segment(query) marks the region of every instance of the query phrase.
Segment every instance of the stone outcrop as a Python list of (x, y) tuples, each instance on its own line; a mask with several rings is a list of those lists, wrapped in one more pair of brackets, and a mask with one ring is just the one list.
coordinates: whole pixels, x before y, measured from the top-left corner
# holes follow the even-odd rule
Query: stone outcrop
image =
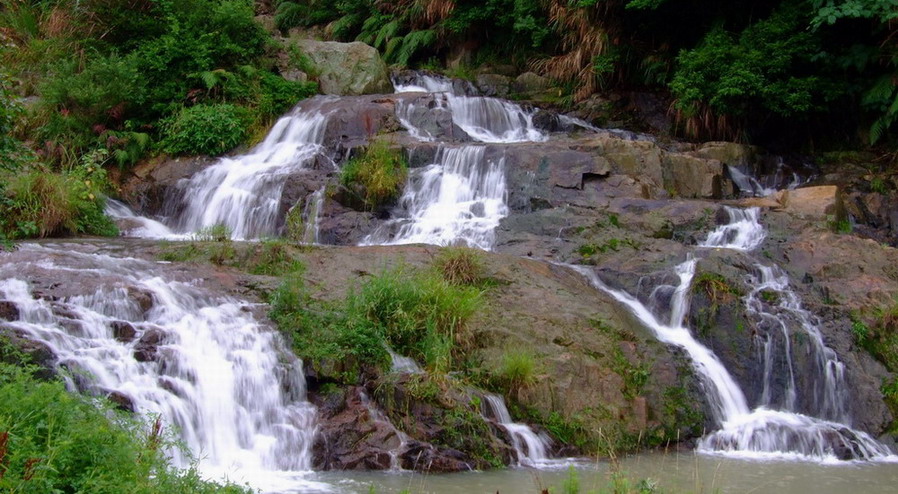
[(287, 41), (296, 47), (311, 60), (320, 91), (324, 94), (341, 96), (354, 95), (392, 93), (392, 87), (386, 65), (375, 48), (360, 42), (344, 43), (306, 39), (291, 39)]

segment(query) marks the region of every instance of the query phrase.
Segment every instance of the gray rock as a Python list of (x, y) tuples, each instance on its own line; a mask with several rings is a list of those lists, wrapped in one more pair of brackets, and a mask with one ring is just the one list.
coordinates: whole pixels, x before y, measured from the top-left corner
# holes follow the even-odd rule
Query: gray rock
[(512, 87), (513, 91), (524, 95), (529, 95), (545, 91), (550, 88), (552, 84), (550, 80), (533, 72), (525, 72), (514, 79)]
[(19, 310), (13, 302), (9, 301), (2, 300), (0, 303), (0, 320), (15, 321), (19, 319), (20, 315)]
[(510, 92), (512, 79), (506, 76), (497, 74), (481, 74), (476, 77), (476, 85), (483, 96), (496, 97), (505, 98)]
[(375, 48), (360, 42), (344, 43), (291, 38), (289, 42), (298, 47), (311, 61), (315, 68), (320, 91), (324, 94), (344, 96), (348, 95), (381, 94), (391, 93), (393, 89), (386, 66)]

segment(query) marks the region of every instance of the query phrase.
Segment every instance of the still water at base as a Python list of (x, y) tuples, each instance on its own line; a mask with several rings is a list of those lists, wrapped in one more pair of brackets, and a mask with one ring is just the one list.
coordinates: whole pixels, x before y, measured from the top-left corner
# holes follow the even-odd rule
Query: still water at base
[[(831, 464), (797, 461), (746, 460), (688, 452), (638, 455), (621, 459), (620, 466), (634, 489), (641, 479), (650, 479), (657, 487), (656, 492), (673, 493), (803, 493), (826, 494), (894, 493), (898, 484), (898, 463), (872, 462), (846, 462)], [(545, 488), (554, 493), (566, 492), (561, 487), (569, 475), (568, 469), (540, 470), (511, 468), (505, 470), (437, 475), (426, 475), (411, 473), (351, 472), (327, 472), (314, 475), (315, 480), (333, 486), (333, 492), (359, 494), (374, 492), (379, 494), (407, 492), (414, 494), (444, 494), (493, 493), (510, 494), (529, 493), (538, 494)], [(575, 465), (581, 493), (607, 492), (611, 489), (609, 462), (590, 463), (585, 461)]]

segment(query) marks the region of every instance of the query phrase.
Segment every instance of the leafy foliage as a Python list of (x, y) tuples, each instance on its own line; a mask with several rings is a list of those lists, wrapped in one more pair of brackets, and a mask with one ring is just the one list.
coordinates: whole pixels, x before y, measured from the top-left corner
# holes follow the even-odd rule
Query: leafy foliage
[(166, 151), (173, 154), (198, 154), (217, 155), (231, 150), (242, 142), (246, 135), (246, 122), (249, 117), (244, 109), (234, 105), (224, 103), (212, 105), (204, 104), (182, 109), (179, 113), (163, 123), (164, 133), (163, 146)]
[(195, 469), (180, 471), (173, 467), (165, 453), (166, 449), (176, 446), (158, 424), (145, 424), (114, 410), (106, 403), (67, 393), (61, 381), (44, 382), (34, 377), (34, 369), (0, 362), (0, 466), (0, 490), (7, 492), (49, 493), (54, 492), (145, 493), (194, 492), (246, 492), (235, 486), (224, 486), (202, 480)]
[[(809, 116), (825, 109), (825, 104), (836, 96), (838, 87), (817, 69), (811, 70), (816, 55), (821, 50), (820, 41), (814, 34), (801, 28), (808, 23), (797, 2), (787, 2), (784, 7), (776, 11), (767, 19), (757, 22), (736, 36), (719, 27), (708, 33), (697, 48), (682, 52), (678, 60), (678, 68), (670, 85), (672, 91), (677, 98), (676, 108), (687, 119), (699, 118), (702, 108), (708, 108), (717, 117), (734, 117), (741, 121), (762, 115), (774, 114), (783, 117)], [(687, 133), (695, 135), (734, 137), (738, 136), (738, 129), (729, 128), (719, 120), (704, 119), (704, 123), (687, 125)]]
[(101, 166), (109, 156), (103, 149), (84, 157), (79, 165), (70, 168), (60, 173), (55, 173), (40, 167), (30, 167), (6, 178), (6, 185), (0, 189), (0, 229), (7, 238), (43, 237), (64, 234), (85, 234), (111, 236), (119, 234), (117, 228), (104, 213), (105, 200), (103, 194), (108, 186), (105, 170)]

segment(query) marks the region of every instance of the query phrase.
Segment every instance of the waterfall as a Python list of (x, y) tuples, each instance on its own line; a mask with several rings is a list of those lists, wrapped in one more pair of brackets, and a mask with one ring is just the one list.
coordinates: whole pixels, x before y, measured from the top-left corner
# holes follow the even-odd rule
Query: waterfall
[(391, 348), (387, 345), (386, 349), (391, 357), (391, 372), (398, 374), (420, 374), (424, 372), (412, 358), (398, 354)]
[[(548, 140), (548, 136), (536, 129), (533, 123), (533, 111), (523, 109), (520, 105), (507, 101), (489, 97), (466, 95), (466, 91), (454, 86), (452, 80), (426, 75), (417, 75), (412, 82), (404, 84), (394, 81), (395, 93), (419, 92), (438, 93), (436, 104), (441, 108), (449, 109), (453, 123), (466, 132), (470, 137), (479, 142), (496, 143), (535, 142)], [(397, 107), (397, 115), (403, 125), (412, 136), (420, 140), (429, 141), (434, 140), (427, 131), (417, 128), (411, 118), (415, 111), (414, 103), (399, 103)]]
[(545, 436), (536, 434), (527, 424), (514, 423), (502, 397), (494, 394), (484, 394), (483, 399), (484, 416), (495, 420), (508, 434), (516, 454), (518, 464), (523, 466), (538, 467), (548, 463), (548, 449), (550, 445), (549, 439)]
[(186, 207), (176, 222), (176, 228), (184, 233), (220, 224), (227, 226), (235, 239), (247, 239), (276, 234), (279, 218), (281, 193), (287, 176), (305, 167), (324, 149), (322, 143), (327, 117), (316, 110), (324, 98), (312, 102), (311, 108), (299, 107), (277, 121), (265, 139), (247, 154), (224, 158), (191, 177), (182, 187)]
[(302, 243), (311, 245), (320, 243), (319, 242), (320, 211), (323, 203), (325, 188), (322, 187), (308, 197), (305, 206), (303, 213), (304, 224), (302, 236)]
[(725, 206), (724, 209), (728, 215), (730, 222), (719, 226), (711, 232), (705, 240), (699, 244), (700, 247), (721, 248), (743, 251), (749, 251), (758, 247), (766, 237), (766, 232), (759, 222), (760, 209), (756, 207), (745, 209), (741, 209)]
[[(745, 300), (748, 315), (772, 321), (786, 334), (797, 329), (809, 336), (821, 383), (810, 390), (796, 390), (791, 360), (787, 364), (791, 379), (779, 410), (767, 408), (777, 406), (771, 398), (769, 380), (772, 373), (772, 346), (765, 344), (764, 357), (765, 390), (758, 407), (751, 411), (741, 389), (714, 353), (695, 339), (684, 324), (692, 278), (695, 272), (696, 260), (691, 257), (675, 268), (680, 281), (675, 288), (669, 317), (666, 321), (637, 299), (626, 292), (609, 288), (591, 269), (581, 266), (570, 266), (582, 274), (598, 289), (609, 294), (624, 305), (663, 342), (677, 346), (686, 351), (706, 393), (712, 417), (719, 428), (699, 441), (698, 450), (707, 453), (723, 453), (753, 457), (790, 457), (823, 461), (863, 459), (867, 460), (893, 458), (889, 449), (865, 433), (849, 428), (846, 407), (847, 394), (844, 379), (844, 367), (833, 350), (825, 346), (822, 336), (808, 312), (801, 307), (800, 299), (788, 286), (788, 277), (779, 268), (756, 265), (760, 276)], [(732, 223), (716, 228), (700, 246), (749, 251), (760, 245), (764, 234), (757, 209), (741, 210), (726, 208)], [(813, 416), (795, 412), (798, 392), (811, 392), (814, 405)], [(760, 302), (758, 294), (765, 290), (775, 290), (779, 300), (774, 308)], [(791, 356), (791, 347), (783, 349)]]
[(485, 158), (485, 148), (481, 146), (465, 146), (456, 148), (441, 148), (437, 154), (436, 163), (412, 171), (393, 218), (380, 226), (362, 241), (361, 245), (388, 245), (418, 243), (445, 245), (464, 243), (469, 246), (489, 250), (495, 242), (495, 228), (507, 213), (504, 159), (493, 160)]
[[(20, 320), (5, 324), (28, 339), (45, 344), (57, 358), (56, 367), (65, 375), (69, 389), (95, 395), (111, 395), (145, 417), (158, 416), (165, 428), (174, 432), (199, 461), (200, 472), (211, 477), (272, 484), (271, 471), (304, 473), (312, 468), (311, 448), (316, 429), (315, 408), (307, 401), (302, 364), (285, 346), (278, 334), (252, 315), (249, 303), (228, 297), (211, 295), (193, 282), (176, 281), (157, 263), (24, 244), (0, 269), (0, 298), (13, 302), (20, 312)], [(83, 293), (54, 300), (35, 297), (21, 273), (37, 271), (52, 279), (94, 280), (74, 282), (88, 286)], [(186, 468), (188, 460), (176, 450), (171, 452), (176, 464)], [(305, 481), (290, 479), (294, 486)]]
[(105, 214), (117, 221), (117, 223), (127, 225), (124, 228), (120, 227), (122, 235), (132, 237), (159, 239), (177, 239), (184, 238), (184, 235), (178, 235), (162, 223), (158, 221), (138, 215), (131, 210), (127, 205), (119, 201), (107, 197), (105, 210)]
[(763, 186), (757, 179), (741, 171), (737, 168), (731, 165), (727, 165), (727, 169), (730, 177), (743, 194), (751, 196), (764, 197), (776, 192), (776, 189)]

